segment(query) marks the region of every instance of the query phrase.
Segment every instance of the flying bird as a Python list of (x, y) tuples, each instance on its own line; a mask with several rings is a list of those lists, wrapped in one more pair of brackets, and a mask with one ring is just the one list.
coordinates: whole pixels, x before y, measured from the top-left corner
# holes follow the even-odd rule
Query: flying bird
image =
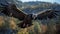
[[(31, 14), (27, 16), (29, 17), (26, 17), (23, 21), (23, 22), (18, 24), (19, 26), (19, 27), (23, 28), (28, 27), (32, 25), (33, 25), (32, 22), (32, 20), (38, 20), (36, 19), (40, 20), (44, 20), (43, 19), (47, 20), (48, 18), (51, 19), (57, 18), (57, 16), (60, 16), (59, 14), (60, 12), (55, 10), (49, 9), (48, 10), (44, 10), (40, 12), (39, 12), (36, 14)], [(24, 24), (23, 25), (23, 23), (24, 23)], [(28, 25), (28, 26), (27, 27), (27, 25)]]
[(8, 16), (18, 18), (20, 20), (22, 20), (22, 22), (17, 24), (19, 26), (17, 27), (25, 28), (33, 25), (32, 22), (32, 20), (36, 20), (37, 19), (41, 20), (49, 18), (50, 19), (56, 18), (56, 17), (60, 15), (58, 13), (60, 12), (55, 10), (50, 9), (44, 10), (39, 12), (35, 14), (29, 14), (25, 13), (18, 9), (17, 8), (15, 4), (11, 4), (5, 7), (5, 9), (0, 13), (3, 13)]

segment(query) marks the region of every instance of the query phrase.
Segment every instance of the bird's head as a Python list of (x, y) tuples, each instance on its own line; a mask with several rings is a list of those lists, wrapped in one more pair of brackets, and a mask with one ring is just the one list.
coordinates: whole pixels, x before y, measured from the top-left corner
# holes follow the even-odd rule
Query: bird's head
[(36, 19), (37, 15), (38, 14), (33, 13), (32, 18), (33, 16), (34, 21)]
[(28, 14), (28, 17), (34, 20), (36, 19), (37, 15), (38, 14)]

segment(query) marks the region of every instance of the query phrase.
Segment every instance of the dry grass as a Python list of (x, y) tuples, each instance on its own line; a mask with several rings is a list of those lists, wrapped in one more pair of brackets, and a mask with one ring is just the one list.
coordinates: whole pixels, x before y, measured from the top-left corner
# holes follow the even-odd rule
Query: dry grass
[(4, 22), (4, 19), (1, 15), (0, 17), (0, 27), (2, 27)]
[(5, 27), (13, 29), (16, 29), (17, 26), (16, 25), (15, 19), (12, 17), (0, 16), (0, 27)]
[(13, 18), (12, 16), (11, 19), (9, 21), (9, 27), (12, 29), (16, 29), (16, 27), (17, 27), (14, 19)]

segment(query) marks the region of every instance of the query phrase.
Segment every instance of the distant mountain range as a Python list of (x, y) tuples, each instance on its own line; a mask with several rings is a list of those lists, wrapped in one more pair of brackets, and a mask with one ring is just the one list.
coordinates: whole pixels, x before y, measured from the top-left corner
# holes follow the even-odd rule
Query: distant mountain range
[(43, 2), (37, 1), (35, 2), (24, 2), (22, 5), (22, 10), (28, 13), (36, 13), (40, 11), (42, 11), (46, 9), (53, 9), (59, 11), (60, 11), (60, 4), (55, 3)]
[(0, 0), (0, 5), (1, 7), (1, 3), (5, 5), (9, 5), (7, 4), (11, 3), (15, 4), (18, 8), (27, 13), (33, 13), (34, 11), (34, 13), (47, 9), (52, 9), (60, 11), (60, 4), (55, 3), (43, 2), (39, 1), (33, 2), (35, 1), (29, 2), (24, 2), (24, 3), (20, 1), (14, 0)]

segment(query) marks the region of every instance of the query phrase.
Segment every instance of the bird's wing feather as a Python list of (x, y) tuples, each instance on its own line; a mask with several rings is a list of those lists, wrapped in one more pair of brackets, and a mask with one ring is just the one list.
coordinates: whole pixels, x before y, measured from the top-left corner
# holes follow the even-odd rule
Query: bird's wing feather
[(55, 10), (49, 9), (49, 10), (45, 10), (40, 12), (41, 13), (37, 13), (37, 17), (35, 18), (42, 20), (43, 19), (45, 19), (50, 18), (48, 19), (54, 18), (60, 15), (58, 13), (60, 12)]
[(22, 11), (18, 9), (17, 9), (16, 5), (12, 4), (13, 5), (9, 5), (6, 7), (5, 8), (1, 13), (3, 13), (8, 16), (12, 16), (19, 19), (20, 20), (24, 20), (24, 19), (27, 14)]

